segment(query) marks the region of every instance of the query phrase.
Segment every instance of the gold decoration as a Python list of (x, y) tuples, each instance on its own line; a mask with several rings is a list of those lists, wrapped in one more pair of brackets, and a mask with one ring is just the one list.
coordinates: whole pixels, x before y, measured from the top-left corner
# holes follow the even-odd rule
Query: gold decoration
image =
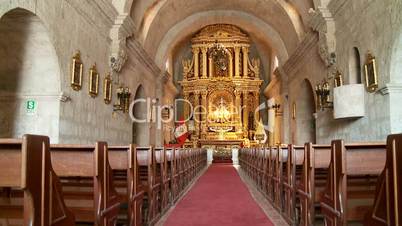
[[(205, 110), (205, 116), (194, 116), (201, 120), (194, 120), (194, 126), (195, 130), (191, 137), (192, 140), (197, 142), (201, 139), (216, 140), (240, 140), (247, 139), (254, 140), (255, 131), (249, 131), (249, 122), (254, 116), (254, 111), (259, 102), (259, 95), (247, 95), (250, 93), (259, 93), (263, 81), (259, 79), (261, 63), (259, 59), (251, 59), (248, 53), (250, 45), (250, 38), (238, 28), (232, 25), (219, 24), (205, 27), (192, 39), (192, 49), (193, 55), (192, 59), (186, 59), (182, 61), (183, 71), (183, 80), (179, 82), (183, 89), (183, 97), (197, 107), (198, 105)], [(189, 107), (184, 105), (184, 119), (190, 117)], [(257, 118), (250, 125), (251, 129), (257, 128), (259, 118), (257, 114)]]
[(82, 80), (83, 68), (83, 64), (80, 57), (80, 52), (78, 51), (72, 59), (71, 81), (71, 88), (72, 86), (73, 90), (78, 91), (82, 88)]
[(90, 96), (94, 98), (97, 96), (98, 96), (99, 90), (99, 75), (96, 69), (96, 64), (94, 64), (91, 68), (89, 72), (89, 92)]
[(109, 73), (105, 78), (103, 84), (103, 88), (104, 100), (105, 104), (110, 104), (112, 99), (112, 81)]
[(374, 92), (377, 90), (378, 86), (378, 82), (376, 60), (374, 56), (369, 52), (367, 55), (367, 59), (365, 65), (365, 71), (366, 87), (369, 92)]

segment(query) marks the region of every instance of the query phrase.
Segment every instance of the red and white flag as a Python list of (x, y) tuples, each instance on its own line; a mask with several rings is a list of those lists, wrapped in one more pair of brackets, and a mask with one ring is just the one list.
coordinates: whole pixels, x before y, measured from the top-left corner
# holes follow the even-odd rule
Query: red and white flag
[(176, 139), (180, 145), (184, 144), (188, 136), (188, 131), (186, 123), (184, 121), (180, 121), (178, 125), (176, 126), (174, 134)]

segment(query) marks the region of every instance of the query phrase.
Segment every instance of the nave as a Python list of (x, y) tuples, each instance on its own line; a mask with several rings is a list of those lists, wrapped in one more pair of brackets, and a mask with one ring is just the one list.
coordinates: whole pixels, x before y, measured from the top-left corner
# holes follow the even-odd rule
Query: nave
[(269, 226), (275, 225), (271, 221), (265, 214), (252, 197), (248, 189), (239, 176), (232, 164), (217, 163), (211, 165), (206, 172), (196, 183), (180, 202), (176, 205), (171, 213), (167, 217), (163, 225), (168, 226), (183, 226), (192, 225), (196, 226), (207, 225), (219, 225), (224, 226), (228, 225), (239, 226), (244, 226), (251, 225), (260, 226), (264, 225)]

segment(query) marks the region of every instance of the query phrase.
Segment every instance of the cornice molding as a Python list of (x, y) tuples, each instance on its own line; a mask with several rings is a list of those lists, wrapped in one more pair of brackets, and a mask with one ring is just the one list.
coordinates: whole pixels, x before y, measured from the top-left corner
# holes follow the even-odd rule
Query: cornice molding
[(296, 49), (285, 63), (282, 68), (285, 74), (289, 75), (289, 79), (300, 66), (304, 64), (304, 63), (307, 59), (305, 56), (307, 52), (308, 52), (317, 45), (318, 39), (317, 35), (313, 32), (309, 32), (305, 37), (302, 42), (298, 45), (297, 49)]
[(153, 60), (144, 49), (140, 43), (137, 40), (133, 39), (129, 39), (127, 43), (129, 53), (132, 53), (136, 60), (142, 65), (151, 73), (153, 74), (155, 78), (159, 78), (159, 77), (163, 76), (161, 70), (156, 64)]
[(395, 93), (402, 93), (402, 84), (394, 83), (389, 83), (387, 84), (382, 88), (378, 91), (383, 95), (387, 95)]

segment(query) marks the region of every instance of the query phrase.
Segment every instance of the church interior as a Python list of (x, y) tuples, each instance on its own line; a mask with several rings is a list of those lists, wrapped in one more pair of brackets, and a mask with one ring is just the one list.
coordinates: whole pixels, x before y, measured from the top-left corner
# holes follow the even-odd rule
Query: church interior
[(402, 224), (402, 0), (79, 0), (0, 0), (0, 226), (68, 226), (73, 225), (120, 226), (244, 226), (281, 225), (302, 226), (321, 225), (336, 226), (359, 225), (397, 226)]

